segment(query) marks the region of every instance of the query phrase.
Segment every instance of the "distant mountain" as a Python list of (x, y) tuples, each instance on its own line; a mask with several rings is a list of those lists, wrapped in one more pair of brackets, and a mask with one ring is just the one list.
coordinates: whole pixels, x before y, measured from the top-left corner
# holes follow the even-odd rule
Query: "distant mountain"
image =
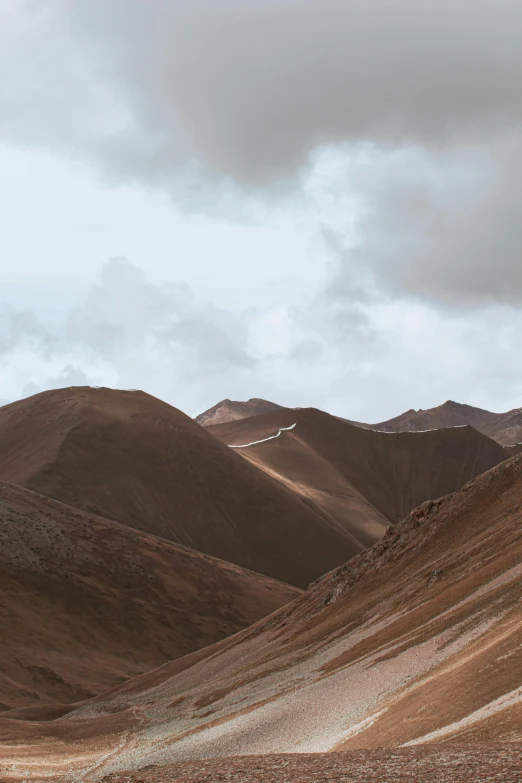
[(208, 427), (209, 432), (231, 446), (252, 445), (236, 449), (239, 454), (270, 476), (279, 480), (298, 496), (320, 507), (331, 524), (350, 534), (358, 543), (361, 550), (371, 545), (383, 535), (388, 524), (398, 522), (420, 503), (458, 490), (464, 483), (506, 459), (506, 454), (499, 444), (471, 427), (448, 428), (426, 432), (381, 433), (356, 426), (316, 409), (283, 409), (260, 416)]
[(214, 406), (196, 417), (195, 421), (203, 426), (219, 424), (242, 419), (248, 417), (261, 415), (281, 408), (281, 406), (266, 400), (256, 398), (252, 398), (247, 401), (234, 401), (226, 399), (218, 403)]
[(298, 589), (128, 527), (75, 509), (23, 488), (0, 482), (0, 713), (10, 707), (83, 700), (147, 670), (219, 640), (243, 628), (299, 595)]
[(513, 445), (522, 442), (522, 408), (512, 410), (505, 413), (495, 413), (468, 405), (458, 403), (450, 400), (439, 406), (431, 409), (410, 410), (392, 419), (375, 424), (363, 424), (356, 422), (350, 422), (369, 429), (390, 432), (417, 431), (462, 426), (471, 426), (504, 446)]
[(0, 480), (23, 486), (62, 502), (302, 588), (358, 551), (348, 534), (333, 528), (318, 508), (305, 503), (278, 480), (257, 469), (182, 412), (143, 392), (77, 387), (45, 392), (0, 408)]

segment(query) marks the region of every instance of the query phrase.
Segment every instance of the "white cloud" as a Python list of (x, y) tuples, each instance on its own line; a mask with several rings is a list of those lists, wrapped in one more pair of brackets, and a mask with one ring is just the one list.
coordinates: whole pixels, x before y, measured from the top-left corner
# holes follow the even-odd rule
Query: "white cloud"
[(10, 339), (4, 343), (0, 364), (3, 382), (1, 397), (12, 399), (43, 389), (77, 384), (106, 385), (121, 388), (142, 388), (193, 415), (226, 396), (241, 398), (261, 395), (287, 405), (319, 407), (347, 417), (372, 421), (386, 418), (410, 407), (428, 407), (450, 397), (499, 409), (518, 406), (522, 392), (522, 372), (512, 358), (521, 352), (522, 314), (505, 307), (490, 309), (485, 320), (479, 311), (465, 318), (456, 313), (446, 314), (422, 303), (370, 300), (357, 304), (357, 316), (343, 320), (330, 308), (328, 299), (321, 294), (302, 309), (289, 305), (253, 309), (235, 316), (200, 300), (185, 284), (161, 285), (151, 283), (143, 272), (122, 258), (106, 263), (99, 283), (92, 287), (81, 306), (73, 307), (66, 318), (46, 327), (30, 314), (11, 313)]

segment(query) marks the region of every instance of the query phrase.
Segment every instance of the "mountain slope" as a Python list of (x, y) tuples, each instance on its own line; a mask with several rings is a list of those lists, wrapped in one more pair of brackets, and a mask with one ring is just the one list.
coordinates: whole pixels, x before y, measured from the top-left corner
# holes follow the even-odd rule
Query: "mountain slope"
[(161, 780), (162, 765), (181, 760), (268, 753), (339, 751), (454, 742), (475, 745), (493, 741), (522, 742), (522, 668), (519, 661), (522, 642), (522, 457), (515, 457), (474, 480), (452, 496), (423, 504), (375, 546), (319, 580), (305, 595), (238, 635), (140, 677), (76, 710), (56, 725), (0, 722), (0, 736), (20, 775), (51, 768), (57, 781), (76, 771), (91, 770), (90, 780), (98, 780), (109, 772), (159, 765), (143, 771), (143, 780)]
[(373, 425), (361, 424), (359, 426), (375, 430), (390, 432), (415, 431), (461, 426), (471, 426), (504, 446), (512, 445), (522, 442), (522, 409), (516, 409), (503, 413), (495, 413), (471, 406), (457, 403), (450, 400), (435, 408), (424, 410), (410, 410), (390, 420)]
[[(316, 502), (338, 526), (353, 535), (364, 548), (380, 538), (389, 522), (397, 522), (423, 501), (439, 497), (460, 488), (467, 481), (503, 461), (507, 456), (499, 445), (470, 427), (445, 429), (435, 432), (387, 434), (366, 430), (314, 409), (282, 410), (273, 413), (207, 428), (211, 433), (230, 445), (255, 444), (249, 447), (236, 449), (241, 455), (270, 475), (278, 478), (297, 494)], [(281, 429), (293, 426), (276, 437), (271, 437)]]
[(214, 406), (196, 417), (195, 421), (203, 426), (218, 424), (264, 414), (280, 408), (281, 406), (266, 400), (256, 398), (252, 398), (247, 401), (234, 401), (226, 399), (218, 403)]
[(238, 631), (297, 596), (299, 591), (281, 583), (99, 517), (92, 516), (22, 488), (0, 482), (0, 682), (0, 711), (12, 707), (43, 701), (71, 701), (85, 699), (124, 680)]
[(258, 470), (180, 411), (145, 393), (74, 387), (40, 394), (0, 408), (0, 480), (21, 485), (68, 504), (301, 587), (357, 552), (349, 537), (332, 528), (313, 504), (306, 505), (278, 481)]

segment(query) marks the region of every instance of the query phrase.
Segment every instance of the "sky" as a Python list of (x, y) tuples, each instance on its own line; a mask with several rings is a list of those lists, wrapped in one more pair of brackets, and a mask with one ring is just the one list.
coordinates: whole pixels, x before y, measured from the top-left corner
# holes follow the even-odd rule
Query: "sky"
[(522, 406), (522, 7), (519, 0), (336, 0), (0, 0), (0, 404), (52, 388), (83, 384), (145, 389), (193, 416), (224, 398), (263, 397), (288, 406), (314, 406), (351, 419), (377, 423), (410, 408), (429, 408), (451, 399), (499, 411)]

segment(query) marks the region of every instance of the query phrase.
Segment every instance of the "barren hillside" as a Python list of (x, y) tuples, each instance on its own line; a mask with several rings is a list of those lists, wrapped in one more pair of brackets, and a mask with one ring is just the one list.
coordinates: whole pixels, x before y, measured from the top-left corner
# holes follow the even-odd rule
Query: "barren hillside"
[(210, 432), (229, 445), (235, 446), (253, 443), (248, 447), (237, 448), (238, 453), (269, 475), (277, 478), (300, 497), (311, 500), (321, 507), (332, 523), (352, 535), (361, 545), (361, 550), (379, 539), (390, 522), (397, 522), (423, 501), (439, 497), (460, 488), (467, 481), (504, 460), (507, 456), (498, 444), (470, 427), (440, 429), (434, 432), (386, 434), (362, 429), (315, 409), (281, 410), (272, 413), (208, 428)]
[[(412, 748), (403, 776), (392, 780), (414, 779), (426, 757), (422, 745), (447, 748), (448, 742), (464, 747), (452, 770), (491, 771), (490, 779), (516, 780), (516, 758), (505, 750), (506, 772), (487, 759), (487, 742), (522, 741), (522, 669), (520, 662), (522, 632), (522, 458), (516, 456), (439, 501), (425, 503), (387, 533), (385, 539), (344, 566), (324, 576), (302, 597), (232, 638), (149, 673), (84, 706), (53, 724), (0, 721), (2, 743), (17, 767), (6, 779), (35, 779), (45, 767), (59, 782), (76, 773), (93, 782), (112, 772), (147, 768), (135, 775), (136, 780), (165, 781), (163, 766), (186, 759), (201, 760), (200, 766), (191, 765), (202, 781), (215, 767), (206, 758), (252, 754), (309, 753), (365, 750), (369, 771), (378, 769), (379, 748)], [(397, 769), (409, 751), (389, 757)], [(446, 770), (451, 754), (440, 751), (441, 769)], [(268, 760), (258, 760), (258, 769), (267, 768)], [(254, 779), (277, 780), (267, 774)], [(444, 779), (463, 780), (450, 773)], [(289, 773), (290, 781), (303, 779)]]
[(125, 526), (83, 512), (21, 488), (0, 482), (0, 684), (0, 710), (43, 702), (67, 702), (88, 698), (144, 671), (234, 633), (297, 596), (299, 591), (289, 586)]
[(305, 503), (280, 482), (257, 469), (180, 411), (145, 393), (74, 387), (40, 394), (0, 408), (0, 479), (27, 487), (62, 502), (301, 587), (358, 551), (349, 535), (332, 528), (319, 509)]

